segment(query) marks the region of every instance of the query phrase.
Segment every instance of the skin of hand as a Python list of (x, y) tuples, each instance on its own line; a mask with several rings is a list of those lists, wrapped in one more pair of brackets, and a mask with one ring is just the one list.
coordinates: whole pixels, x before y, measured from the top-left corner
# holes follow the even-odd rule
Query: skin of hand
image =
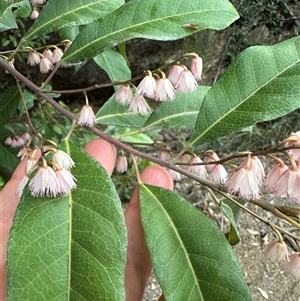
[[(125, 281), (126, 301), (137, 301), (141, 300), (144, 292), (145, 286), (152, 268), (151, 260), (145, 240), (141, 221), (138, 189), (136, 188), (125, 213), (125, 221), (127, 229), (128, 240), (127, 259), (125, 270)], [(9, 237), (9, 232), (16, 209), (20, 200), (16, 193), (19, 184), (25, 174), (26, 158), (18, 165), (10, 180), (0, 192), (0, 301), (5, 301), (6, 297), (6, 271), (5, 266), (7, 255), (6, 250)], [(112, 173), (115, 165), (116, 157), (116, 148), (110, 143), (101, 139), (94, 139), (85, 146), (85, 151), (95, 158), (107, 171), (110, 176)], [(149, 166), (141, 173), (141, 178), (144, 183), (162, 187), (171, 190), (173, 189), (173, 181), (167, 170), (159, 166)]]

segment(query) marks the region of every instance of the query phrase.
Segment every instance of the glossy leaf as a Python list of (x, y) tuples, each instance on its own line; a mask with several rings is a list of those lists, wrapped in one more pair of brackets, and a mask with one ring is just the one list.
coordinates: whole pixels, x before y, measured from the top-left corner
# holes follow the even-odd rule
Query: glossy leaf
[(18, 28), (18, 26), (16, 22), (16, 16), (20, 16), (25, 17), (29, 16), (29, 15), (31, 11), (31, 7), (29, 3), (29, 0), (16, 0), (12, 2), (10, 2), (0, 1), (0, 32), (10, 29)]
[(259, 122), (275, 119), (288, 113), (300, 107), (300, 37), (296, 37), (281, 43), (274, 46), (257, 46), (251, 47), (242, 52), (229, 67), (223, 76), (210, 90), (206, 95), (200, 110), (195, 129), (190, 140), (190, 145), (199, 145), (237, 131), (244, 128)]
[[(101, 19), (88, 24), (75, 40), (62, 59), (62, 61), (71, 63), (83, 61), (87, 59), (95, 56), (108, 48), (125, 41), (135, 38), (144, 38), (160, 40), (175, 40), (192, 34), (206, 28), (217, 29), (217, 30), (225, 28), (238, 18), (238, 14), (230, 2), (226, 0), (217, 0), (213, 1), (207, 0), (183, 1), (179, 0), (166, 0), (162, 2), (161, 0), (131, 0), (115, 11)], [(185, 25), (190, 23), (197, 24), (196, 29), (186, 28)]]
[(71, 170), (77, 181), (78, 187), (68, 196), (62, 196), (55, 198), (46, 198), (32, 197), (26, 192), (19, 205), (11, 232), (8, 250), (8, 300), (71, 300), (124, 300), (125, 296), (124, 287), (124, 271), (126, 255), (126, 230), (120, 201), (113, 184), (106, 172), (97, 162), (83, 151), (68, 142), (62, 142), (62, 148), (69, 153), (77, 166)]
[(97, 123), (107, 125), (112, 125), (128, 127), (141, 127), (146, 121), (150, 116), (148, 115), (143, 116), (138, 114), (134, 115), (128, 111), (129, 106), (123, 106), (116, 102), (116, 101), (113, 95), (100, 109), (96, 115), (96, 119)]
[(13, 86), (4, 91), (4, 92), (0, 93), (0, 127), (6, 124), (13, 116), (16, 112), (17, 111), (20, 100), (20, 95), (19, 90), (17, 86)]
[(151, 115), (146, 122), (144, 126), (143, 131), (145, 131), (153, 129), (160, 130), (164, 128), (192, 129), (194, 128), (197, 118), (201, 104), (205, 95), (210, 88), (205, 86), (199, 86), (195, 92), (191, 93), (177, 93), (176, 97), (174, 101), (165, 101), (160, 104), (154, 111)]
[(140, 184), (141, 211), (142, 221), (148, 246), (154, 266), (154, 270), (167, 301), (197, 301), (201, 300), (210, 301), (240, 301), (253, 300), (243, 277), (243, 274), (231, 246), (227, 242), (223, 234), (209, 218), (175, 193), (167, 190), (149, 185)]
[[(111, 49), (107, 49), (107, 50), (95, 57), (94, 56), (94, 61), (103, 69), (105, 70), (109, 77), (109, 78), (112, 82), (116, 81), (129, 80), (131, 77), (131, 72), (124, 57), (118, 52), (115, 50)], [(115, 90), (119, 89), (115, 86)]]
[(64, 27), (68, 27), (74, 25), (79, 25), (86, 24), (107, 14), (121, 6), (125, 2), (122, 0), (75, 0), (48, 0), (43, 9), (42, 9), (38, 18), (24, 36), (23, 41), (28, 41), (36, 37), (40, 37), (50, 32), (52, 32)]

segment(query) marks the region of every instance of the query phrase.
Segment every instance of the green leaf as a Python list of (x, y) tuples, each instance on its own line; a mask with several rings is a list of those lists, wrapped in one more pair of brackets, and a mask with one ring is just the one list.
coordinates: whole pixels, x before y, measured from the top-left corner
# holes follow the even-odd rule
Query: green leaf
[(31, 7), (28, 0), (16, 0), (12, 2), (10, 2), (0, 1), (0, 32), (10, 29), (18, 28), (16, 21), (16, 16), (20, 16), (25, 17), (29, 16), (31, 9)]
[[(111, 49), (107, 49), (107, 50), (95, 57), (94, 56), (94, 61), (103, 69), (105, 70), (109, 77), (112, 82), (116, 81), (127, 80), (131, 79), (131, 71), (129, 68), (125, 59), (120, 53), (115, 50)], [(115, 86), (115, 91), (119, 88)]]
[[(23, 95), (25, 100), (26, 106), (28, 110), (32, 108), (36, 99), (36, 95), (32, 93), (25, 89), (23, 91)], [(23, 104), (24, 103), (20, 102), (18, 107), (19, 113), (20, 117), (21, 116), (25, 113)]]
[(0, 127), (6, 124), (13, 116), (16, 112), (17, 111), (20, 100), (20, 95), (19, 90), (17, 86), (13, 86), (4, 91), (4, 92), (0, 93)]
[(112, 125), (128, 127), (141, 127), (146, 121), (149, 117), (149, 115), (140, 115), (138, 114), (134, 115), (130, 112), (128, 112), (128, 106), (124, 106), (119, 104), (115, 99), (113, 95), (99, 110), (96, 115), (96, 119), (97, 123), (107, 125)]
[(207, 93), (200, 109), (195, 129), (190, 140), (190, 145), (199, 145), (237, 131), (254, 124), (260, 122), (274, 119), (284, 115), (300, 107), (300, 37), (296, 37), (276, 45), (272, 46), (258, 46), (250, 47), (241, 53), (229, 67), (221, 79)]
[[(227, 199), (222, 199), (221, 201), (221, 205), (220, 207), (223, 212), (229, 221), (230, 223), (230, 230), (228, 234), (227, 240), (231, 245), (235, 245), (239, 243), (240, 239), (239, 234), (237, 223), (238, 220), (241, 212), (241, 208), (234, 204), (234, 203)], [(245, 201), (237, 198), (233, 196), (233, 199), (243, 205), (245, 204)]]
[[(82, 32), (77, 37), (62, 59), (63, 62), (73, 63), (82, 61), (95, 56), (108, 48), (125, 41), (135, 38), (145, 38), (159, 40), (176, 40), (192, 34), (203, 29), (208, 28), (220, 30), (225, 28), (238, 18), (238, 14), (230, 2), (226, 0), (196, 0), (192, 1), (170, 0), (160, 1), (162, 0), (131, 0), (117, 10), (108, 15), (103, 18), (88, 24)], [(197, 29), (186, 28), (184, 25), (189, 23), (197, 24)]]
[(17, 210), (10, 236), (8, 251), (8, 300), (37, 300), (41, 301), (58, 300), (125, 300), (124, 283), (124, 272), (126, 256), (126, 229), (120, 201), (113, 184), (106, 172), (97, 162), (83, 151), (66, 141), (62, 143), (62, 148), (71, 155), (77, 166), (71, 170), (77, 181), (78, 187), (68, 196), (62, 196), (55, 198), (45, 198), (33, 197), (27, 192), (23, 197)]
[(226, 240), (223, 234), (210, 219), (177, 194), (167, 190), (149, 185), (141, 184), (140, 189), (142, 223), (144, 228), (147, 243), (154, 266), (155, 273), (162, 288), (166, 300), (171, 301), (198, 301), (202, 300), (209, 301), (240, 301), (253, 300), (244, 279), (242, 271), (231, 247)]
[(199, 86), (195, 92), (191, 93), (177, 93), (176, 97), (174, 101), (165, 101), (160, 104), (154, 111), (148, 119), (145, 124), (142, 130), (147, 131), (152, 129), (159, 130), (166, 128), (193, 129), (195, 125), (201, 104), (205, 95), (210, 88), (205, 86)]
[(24, 36), (23, 41), (28, 41), (38, 36), (42, 36), (50, 32), (52, 32), (64, 27), (69, 27), (69, 26), (86, 24), (107, 14), (121, 6), (125, 2), (122, 0), (60, 0), (48, 0), (43, 9), (42, 9), (38, 18)]

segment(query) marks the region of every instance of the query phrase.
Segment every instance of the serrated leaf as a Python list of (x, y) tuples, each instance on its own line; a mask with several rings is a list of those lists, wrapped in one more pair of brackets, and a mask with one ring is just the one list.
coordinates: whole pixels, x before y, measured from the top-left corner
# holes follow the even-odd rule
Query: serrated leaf
[(280, 117), (300, 107), (300, 37), (296, 37), (273, 46), (258, 46), (250, 47), (242, 52), (230, 66), (220, 80), (207, 93), (200, 109), (195, 129), (190, 140), (190, 145), (199, 145), (237, 131), (259, 122), (270, 120)]
[[(120, 53), (113, 49), (107, 49), (107, 50), (95, 57), (94, 56), (94, 61), (108, 74), (109, 78), (112, 82), (117, 81), (125, 80), (129, 80), (131, 77), (131, 71), (129, 68), (125, 59)], [(119, 89), (115, 86), (115, 90)]]
[(201, 300), (210, 301), (247, 301), (253, 300), (243, 277), (243, 274), (231, 246), (227, 242), (223, 234), (210, 219), (178, 195), (170, 191), (149, 185), (140, 184), (141, 211), (142, 221), (146, 239), (154, 267), (155, 273), (162, 288), (166, 301), (197, 301)]
[(146, 121), (149, 117), (149, 115), (140, 115), (138, 114), (134, 115), (130, 112), (128, 112), (128, 106), (125, 106), (118, 104), (113, 95), (99, 110), (96, 115), (96, 119), (97, 123), (107, 125), (112, 125), (128, 127), (141, 127)]
[(193, 129), (195, 125), (201, 104), (205, 95), (210, 88), (206, 86), (199, 86), (195, 92), (191, 93), (177, 93), (176, 97), (174, 101), (165, 101), (160, 104), (154, 111), (148, 119), (144, 125), (143, 131), (147, 131), (152, 129), (159, 130), (166, 128)]
[[(20, 16), (24, 17), (28, 16), (31, 10), (31, 7), (28, 0), (15, 0), (14, 2), (10, 2), (0, 1), (0, 32), (10, 29), (18, 28), (16, 21), (16, 16)], [(14, 13), (13, 11), (12, 9), (14, 9)]]
[(69, 26), (86, 24), (107, 14), (121, 6), (125, 2), (122, 0), (79, 0), (75, 1), (71, 0), (48, 0), (44, 7), (42, 9), (38, 18), (24, 36), (23, 41), (28, 41), (38, 36), (42, 36), (50, 32), (52, 32), (64, 27), (69, 27)]
[(76, 177), (78, 186), (69, 196), (63, 196), (55, 198), (45, 198), (31, 197), (27, 191), (21, 201), (16, 214), (10, 236), (8, 251), (8, 300), (37, 300), (41, 301), (58, 300), (124, 300), (125, 296), (124, 287), (124, 272), (126, 256), (126, 229), (120, 201), (113, 184), (106, 172), (97, 162), (83, 151), (66, 140), (62, 144), (62, 148), (71, 155), (77, 166), (72, 169), (72, 174)]
[[(238, 14), (230, 2), (226, 0), (214, 0), (216, 1), (204, 0), (185, 1), (177, 0), (165, 0), (162, 4), (162, 0), (131, 0), (117, 10), (108, 15), (103, 18), (88, 24), (82, 32), (77, 37), (62, 59), (63, 62), (70, 63), (80, 62), (95, 56), (108, 48), (125, 41), (135, 38), (145, 38), (159, 40), (175, 40), (192, 34), (205, 28), (217, 29), (217, 30), (225, 28), (238, 18)], [(189, 23), (196, 24), (196, 29), (186, 28), (184, 25)]]
[(20, 100), (20, 95), (19, 90), (17, 86), (13, 86), (4, 91), (4, 92), (0, 93), (0, 127), (6, 124), (13, 116), (16, 112), (17, 111)]

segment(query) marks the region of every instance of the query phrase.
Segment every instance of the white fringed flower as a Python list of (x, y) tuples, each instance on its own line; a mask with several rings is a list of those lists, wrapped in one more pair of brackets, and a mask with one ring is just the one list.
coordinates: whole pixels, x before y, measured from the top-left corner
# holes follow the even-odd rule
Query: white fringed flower
[(91, 106), (87, 105), (84, 105), (82, 108), (81, 113), (80, 111), (80, 116), (78, 120), (78, 124), (82, 125), (83, 126), (93, 127), (95, 125), (96, 121), (95, 115)]
[(68, 154), (61, 150), (56, 150), (58, 151), (54, 152), (52, 159), (54, 163), (55, 163), (61, 167), (62, 168), (67, 169), (71, 168), (75, 166), (75, 162), (72, 159)]

